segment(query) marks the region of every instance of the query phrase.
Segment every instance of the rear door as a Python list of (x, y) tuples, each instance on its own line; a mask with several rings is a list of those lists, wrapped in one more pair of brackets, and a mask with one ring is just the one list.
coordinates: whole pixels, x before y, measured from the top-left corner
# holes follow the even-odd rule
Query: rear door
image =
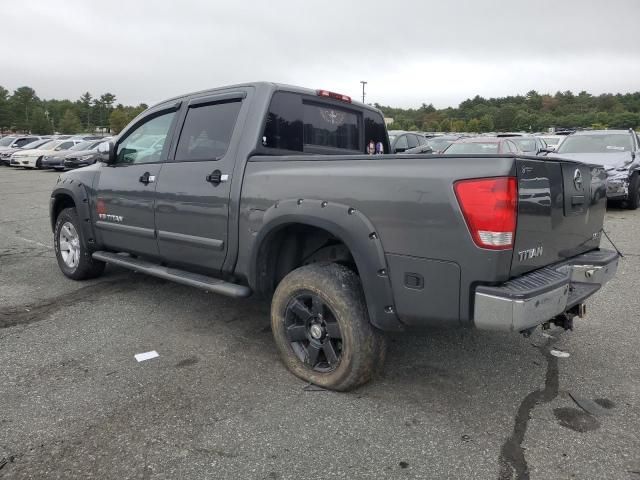
[(157, 186), (155, 210), (159, 253), (165, 262), (175, 266), (206, 273), (215, 273), (221, 269), (227, 252), (229, 205), (230, 190), (241, 129), (235, 127), (246, 113), (246, 91), (242, 89), (191, 99), (180, 121), (179, 137), (169, 160), (163, 165)]
[(511, 273), (513, 277), (540, 267), (566, 259), (598, 247), (606, 208), (606, 175), (602, 167), (551, 159), (517, 159), (516, 164), (519, 189), (518, 218)]

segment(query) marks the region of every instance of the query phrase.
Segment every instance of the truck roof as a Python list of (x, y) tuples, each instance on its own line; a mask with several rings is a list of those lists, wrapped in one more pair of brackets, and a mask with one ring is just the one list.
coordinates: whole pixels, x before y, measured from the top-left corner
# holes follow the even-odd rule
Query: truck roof
[[(225, 85), (218, 87), (187, 93), (164, 100), (153, 105), (149, 108), (154, 108), (170, 102), (174, 102), (193, 95), (213, 93), (220, 90), (226, 90), (231, 88), (250, 87), (265, 87), (271, 91), (270, 93), (277, 91), (284, 91), (303, 94), (313, 96), (317, 96), (317, 90), (291, 85), (273, 82), (262, 81), (251, 82), (229, 85)], [(380, 110), (370, 105), (352, 99), (350, 104), (359, 108), (377, 112), (383, 114)]]

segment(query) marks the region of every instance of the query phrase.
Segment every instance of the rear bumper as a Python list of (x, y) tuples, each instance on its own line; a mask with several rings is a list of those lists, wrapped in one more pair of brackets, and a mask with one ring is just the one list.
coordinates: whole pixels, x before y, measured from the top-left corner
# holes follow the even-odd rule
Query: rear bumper
[(531, 328), (548, 321), (577, 305), (593, 294), (616, 274), (618, 263), (618, 253), (607, 250), (595, 250), (529, 273), (498, 286), (477, 286), (474, 295), (474, 325), (480, 329), (512, 331), (520, 331)]

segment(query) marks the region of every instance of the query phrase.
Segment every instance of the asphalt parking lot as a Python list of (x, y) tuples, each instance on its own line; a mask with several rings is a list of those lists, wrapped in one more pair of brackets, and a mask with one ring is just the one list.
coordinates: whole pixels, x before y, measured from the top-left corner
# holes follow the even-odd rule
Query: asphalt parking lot
[[(470, 331), (433, 331), (424, 336), (406, 335), (392, 337), (385, 369), (373, 383), (347, 394), (311, 389), (288, 372), (280, 362), (269, 329), (269, 305), (253, 300), (234, 300), (111, 267), (97, 280), (81, 283), (65, 279), (56, 266), (48, 217), (48, 197), (58, 174), (47, 171), (25, 171), (0, 167), (0, 478), (287, 479), (316, 478), (433, 478), (640, 479), (640, 287), (640, 211), (610, 210), (605, 228), (626, 256), (621, 260), (618, 276), (589, 302), (587, 319), (577, 320), (575, 332), (550, 331), (527, 338), (517, 335)], [(133, 354), (156, 349), (160, 357), (138, 364)], [(550, 355), (551, 348), (570, 353), (568, 359)]]

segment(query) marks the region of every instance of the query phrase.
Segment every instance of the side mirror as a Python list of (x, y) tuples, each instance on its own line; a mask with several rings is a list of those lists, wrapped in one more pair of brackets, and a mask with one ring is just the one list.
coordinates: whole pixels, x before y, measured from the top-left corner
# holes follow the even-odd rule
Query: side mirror
[(99, 144), (97, 148), (98, 156), (99, 161), (109, 164), (115, 163), (115, 149), (114, 144), (110, 141), (106, 141), (108, 142), (103, 142)]

